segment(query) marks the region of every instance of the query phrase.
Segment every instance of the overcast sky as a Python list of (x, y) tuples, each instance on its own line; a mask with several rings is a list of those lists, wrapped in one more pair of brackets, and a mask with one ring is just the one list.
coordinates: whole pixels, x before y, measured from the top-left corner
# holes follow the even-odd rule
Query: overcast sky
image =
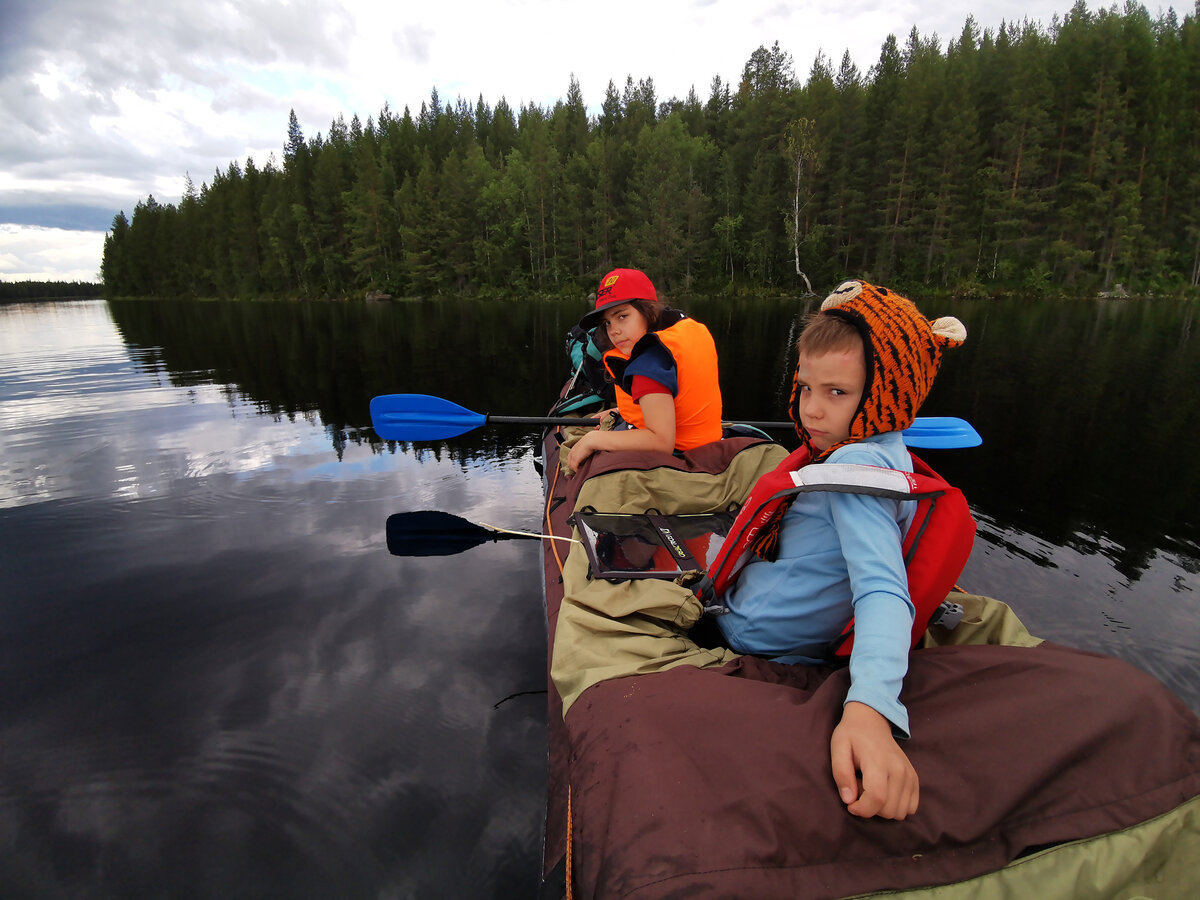
[(820, 50), (837, 66), (846, 51), (865, 74), (889, 33), (903, 41), (914, 24), (923, 36), (957, 37), (969, 9), (982, 29), (1025, 18), (1047, 25), (1070, 8), (1069, 0), (975, 0), (969, 5), (901, 0), (847, 0), (837, 3), (777, 0), (486, 0), (381, 3), (376, 0), (157, 0), (0, 0), (0, 280), (97, 280), (103, 240), (115, 214), (152, 194), (161, 202), (178, 203), (188, 173), (199, 187), (217, 170), (251, 155), (260, 167), (284, 146), (289, 110), (294, 108), (307, 138), (327, 131), (332, 119), (375, 116), (386, 103), (399, 114), (406, 106), (416, 113), (435, 87), (444, 102), (457, 100), (549, 105), (565, 95), (573, 73), (591, 110), (598, 108), (610, 79), (621, 90), (627, 76), (653, 79), (659, 100), (684, 97), (692, 86), (705, 101), (714, 75), (735, 84), (752, 51), (775, 42), (792, 55), (802, 80)]

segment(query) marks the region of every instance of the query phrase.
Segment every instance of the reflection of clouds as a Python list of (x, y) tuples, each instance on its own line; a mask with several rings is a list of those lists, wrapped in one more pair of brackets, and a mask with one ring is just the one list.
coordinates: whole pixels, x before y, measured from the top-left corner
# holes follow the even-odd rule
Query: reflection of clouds
[(192, 388), (152, 388), (127, 390), (99, 401), (83, 395), (55, 401), (0, 402), (0, 506), (84, 496), (96, 490), (130, 498), (142, 498), (167, 492), (176, 480), (221, 473), (244, 473), (270, 468), (280, 459), (316, 442), (328, 447), (328, 437), (306, 423), (279, 422), (265, 429), (251, 405), (237, 401), (231, 403), (216, 386)]
[[(0, 346), (0, 507), (107, 494), (122, 499), (148, 499), (177, 489), (180, 481), (222, 474), (246, 475), (279, 467), (286, 480), (311, 478), (342, 479), (353, 491), (351, 476), (395, 470), (404, 477), (391, 491), (399, 509), (429, 507), (438, 489), (464, 478), (462, 468), (447, 468), (440, 477), (442, 484), (417, 485), (416, 464), (420, 459), (421, 480), (428, 480), (438, 460), (433, 449), (421, 446), (411, 454), (370, 454), (331, 460), (326, 430), (302, 417), (264, 421), (254, 404), (237, 398), (225, 386), (208, 384), (177, 388), (136, 366), (115, 331), (103, 303), (56, 304), (49, 317), (54, 329), (30, 315), (6, 314), (1, 325), (16, 323)], [(489, 497), (488, 514), (506, 522), (511, 515), (502, 490)], [(468, 470), (465, 477), (483, 479), (485, 487), (496, 487), (493, 463)], [(538, 492), (534, 484), (522, 499), (532, 501)]]
[[(0, 540), (19, 530), (25, 544), (50, 545), (73, 558), (74, 576), (32, 564), (4, 573), (27, 605), (0, 644), (0, 667), (25, 673), (0, 733), (8, 774), (0, 776), (0, 832), (17, 833), (45, 872), (77, 842), (97, 849), (98, 857), (166, 879), (163, 883), (209, 885), (224, 872), (260, 872), (264, 846), (296, 873), (282, 882), (306, 895), (372, 896), (388, 887), (395, 895), (480, 895), (520, 872), (516, 893), (530, 893), (535, 882), (544, 782), (544, 696), (519, 698), (494, 711), (497, 699), (544, 684), (544, 645), (537, 543), (481, 546), (448, 561), (395, 558), (384, 548), (383, 525), (402, 499), (500, 515), (536, 515), (537, 479), (526, 459), (463, 478), (456, 462), (418, 464), (402, 455), (390, 456), (391, 469), (375, 470), (369, 447), (347, 447), (350, 481), (308, 476), (321, 454), (291, 454), (269, 470), (197, 479), (228, 502), (195, 515), (178, 515), (189, 499), (178, 492), (135, 505), (100, 499), (72, 506), (67, 514), (97, 522), (122, 521), (120, 539), (82, 522), (63, 544), (64, 511), (49, 503), (0, 511)], [(95, 869), (92, 885), (106, 887), (105, 874)], [(35, 598), (60, 598), (52, 611)], [(465, 864), (461, 847), (475, 848)]]
[(167, 492), (177, 480), (220, 473), (246, 473), (273, 467), (282, 456), (327, 450), (328, 438), (302, 420), (265, 428), (253, 405), (233, 398), (224, 386), (202, 385), (185, 388), (169, 386), (136, 367), (112, 325), (104, 303), (55, 304), (39, 318), (29, 313), (33, 307), (13, 306), (0, 315), (0, 452), (0, 507), (83, 496), (96, 489), (125, 499), (142, 499)]
[[(116, 345), (102, 305), (92, 337), (48, 350), (60, 366), (94, 373), (54, 403), (37, 405), (37, 380), (13, 384), (12, 352), (0, 356), (0, 531), (0, 616), (0, 747), (0, 893), (44, 894), (48, 887), (114, 895), (228, 896), (247, 892), (285, 896), (524, 895), (536, 884), (545, 777), (545, 699), (537, 694), (492, 708), (505, 695), (544, 686), (545, 647), (537, 544), (499, 543), (443, 560), (400, 559), (386, 552), (386, 516), (405, 509), (440, 508), (520, 527), (536, 522), (541, 491), (527, 452), (474, 469), (437, 451), (379, 454), (366, 445), (348, 444), (337, 461), (319, 422), (266, 417), (215, 387), (174, 388), (134, 369)], [(71, 313), (65, 330), (94, 320)]]

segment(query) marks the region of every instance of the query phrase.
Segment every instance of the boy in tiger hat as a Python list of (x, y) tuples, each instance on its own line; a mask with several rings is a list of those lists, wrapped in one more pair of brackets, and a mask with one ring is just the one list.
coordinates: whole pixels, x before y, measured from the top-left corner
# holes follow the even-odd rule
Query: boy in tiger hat
[[(853, 815), (903, 819), (918, 809), (918, 777), (894, 736), (909, 737), (908, 715), (899, 698), (907, 663), (914, 614), (901, 547), (916, 503), (856, 493), (823, 491), (798, 494), (788, 509), (754, 549), (760, 557), (744, 568), (725, 599), (729, 612), (716, 620), (730, 648), (787, 663), (826, 663), (826, 650), (853, 616), (855, 637), (850, 660), (851, 685), (830, 745), (833, 776), (842, 799)], [(814, 462), (863, 464), (913, 472), (912, 462), (900, 432), (911, 425), (935, 378), (944, 348), (961, 345), (967, 332), (956, 318), (925, 319), (912, 302), (890, 290), (860, 281), (847, 281), (826, 298), (801, 335), (789, 413)]]

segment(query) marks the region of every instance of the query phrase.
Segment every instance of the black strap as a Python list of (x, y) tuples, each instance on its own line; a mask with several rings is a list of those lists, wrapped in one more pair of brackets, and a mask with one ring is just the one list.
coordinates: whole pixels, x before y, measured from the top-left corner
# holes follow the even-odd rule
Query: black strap
[(684, 542), (676, 537), (666, 519), (660, 515), (646, 513), (646, 517), (656, 530), (662, 543), (675, 559), (680, 568), (685, 571), (693, 570), (698, 571), (703, 571), (703, 567), (699, 565)]

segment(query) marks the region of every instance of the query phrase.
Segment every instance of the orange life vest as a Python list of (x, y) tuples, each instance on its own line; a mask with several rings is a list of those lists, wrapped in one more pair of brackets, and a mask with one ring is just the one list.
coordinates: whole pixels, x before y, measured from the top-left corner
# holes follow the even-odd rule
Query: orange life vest
[(674, 398), (676, 424), (675, 449), (684, 451), (720, 439), (722, 435), (722, 405), (718, 374), (718, 359), (714, 341), (708, 329), (698, 321), (679, 314), (681, 318), (666, 328), (644, 335), (629, 357), (614, 349), (604, 354), (605, 365), (617, 384), (616, 398), (618, 409), (623, 419), (634, 427), (646, 427), (640, 405), (622, 385), (625, 369), (645, 341), (656, 340), (670, 353), (676, 368), (677, 392)]

